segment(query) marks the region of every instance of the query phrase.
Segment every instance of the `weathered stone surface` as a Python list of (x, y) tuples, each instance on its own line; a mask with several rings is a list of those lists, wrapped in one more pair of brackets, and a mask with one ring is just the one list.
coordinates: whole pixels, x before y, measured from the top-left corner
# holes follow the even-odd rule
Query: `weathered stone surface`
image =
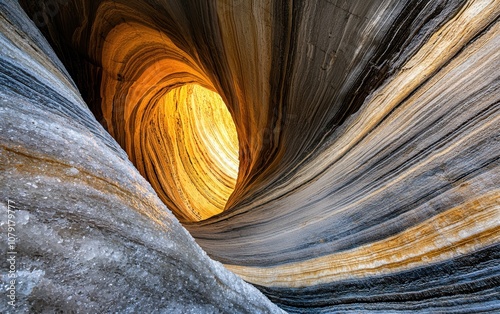
[[(448, 1), (304, 1), (66, 0), (50, 5), (41, 2), (19, 1), (57, 53), (62, 65), (32, 25), (4, 21), (2, 54), (2, 102), (3, 174), (2, 198), (15, 197), (32, 220), (48, 225), (66, 244), (59, 251), (76, 260), (80, 246), (72, 233), (58, 231), (68, 224), (79, 231), (89, 221), (98, 226), (92, 238), (104, 248), (112, 244), (158, 249), (157, 261), (173, 266), (142, 265), (142, 270), (186, 267), (163, 281), (182, 285), (191, 301), (206, 291), (208, 279), (216, 264), (206, 258), (128, 161), (128, 157), (208, 255), (257, 287), (282, 308), (292, 312), (500, 312), (500, 189), (500, 53), (500, 2), (492, 0)], [(211, 123), (221, 126), (222, 135), (230, 124), (229, 119), (189, 117), (202, 98), (185, 99), (193, 85), (219, 94), (232, 116), (238, 137), (238, 165), (230, 136), (215, 137)], [(132, 251), (117, 249), (116, 261), (127, 267), (139, 262)], [(210, 290), (207, 297), (220, 303), (245, 301)], [(5, 21), (24, 21), (20, 11), (3, 6)], [(192, 251), (202, 255), (185, 265), (176, 258)], [(266, 301), (249, 291), (249, 306), (266, 306)], [(33, 263), (37, 255), (27, 248), (27, 263)], [(34, 266), (31, 283), (43, 277)], [(251, 289), (237, 282), (227, 290)], [(133, 270), (120, 275), (126, 280), (138, 275)], [(26, 239), (42, 233), (28, 228)], [(228, 147), (227, 152), (217, 156), (215, 147)], [(196, 283), (182, 279), (196, 273)], [(78, 97), (78, 90), (96, 120)], [(137, 291), (123, 289), (119, 291), (134, 296)], [(60, 196), (43, 202), (47, 194)], [(114, 265), (109, 257), (103, 267)]]

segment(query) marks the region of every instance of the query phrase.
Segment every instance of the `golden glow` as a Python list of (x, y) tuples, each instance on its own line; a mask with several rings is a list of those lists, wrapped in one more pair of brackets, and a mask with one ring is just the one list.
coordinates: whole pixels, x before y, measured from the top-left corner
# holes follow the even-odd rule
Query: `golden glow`
[[(130, 159), (141, 173), (150, 183), (162, 200), (180, 221), (188, 222), (204, 220), (223, 211), (230, 196), (234, 190), (239, 168), (239, 144), (235, 125), (226, 105), (199, 64), (198, 60), (181, 49), (166, 35), (137, 23), (130, 22), (117, 25), (109, 33), (103, 46), (102, 57), (104, 72), (101, 84), (102, 112), (108, 130), (126, 151)], [(101, 11), (103, 19), (115, 16), (118, 4)], [(99, 32), (96, 28), (92, 36), (98, 36)]]
[(157, 176), (159, 181), (153, 180), (152, 184), (155, 189), (163, 189), (179, 211), (177, 215), (189, 221), (199, 221), (210, 217), (223, 211), (227, 201), (234, 188), (238, 172), (238, 142), (236, 129), (232, 118), (224, 102), (218, 94), (198, 85), (192, 84), (187, 84), (167, 92), (158, 102), (156, 111), (150, 116), (145, 135), (152, 162), (145, 170), (148, 177)]

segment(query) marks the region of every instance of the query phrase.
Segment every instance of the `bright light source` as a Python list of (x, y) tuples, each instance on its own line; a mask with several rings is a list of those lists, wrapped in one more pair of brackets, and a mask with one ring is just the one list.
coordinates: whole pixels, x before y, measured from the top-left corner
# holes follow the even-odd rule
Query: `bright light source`
[(234, 188), (238, 172), (238, 143), (237, 132), (232, 118), (223, 100), (217, 93), (195, 84), (186, 84), (167, 93), (160, 99), (146, 126), (146, 140), (152, 167), (145, 168), (148, 178), (154, 177), (158, 180), (150, 180), (155, 190), (164, 192), (166, 197), (177, 207), (176, 215), (182, 220), (195, 221), (206, 219), (223, 211), (227, 201)]

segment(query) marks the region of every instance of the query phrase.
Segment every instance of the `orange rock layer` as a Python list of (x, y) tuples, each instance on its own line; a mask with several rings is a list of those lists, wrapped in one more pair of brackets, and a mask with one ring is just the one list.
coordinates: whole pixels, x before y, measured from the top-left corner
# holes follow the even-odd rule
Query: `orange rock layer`
[(216, 259), (257, 287), (283, 308), (291, 312), (499, 312), (500, 260), (499, 218), (500, 178), (500, 73), (500, 2), (496, 0), (272, 1), (130, 0), (62, 1), (55, 15), (50, 6), (21, 1), (30, 17), (42, 12), (51, 17), (39, 28), (55, 48), (95, 116), (123, 148), (135, 166), (210, 257)]

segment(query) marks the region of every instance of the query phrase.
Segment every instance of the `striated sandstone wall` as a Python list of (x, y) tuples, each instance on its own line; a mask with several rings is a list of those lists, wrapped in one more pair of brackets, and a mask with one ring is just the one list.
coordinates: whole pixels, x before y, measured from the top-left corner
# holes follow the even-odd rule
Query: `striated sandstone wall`
[[(126, 160), (127, 156), (99, 125), (108, 131), (160, 197), (208, 255), (259, 288), (275, 303), (290, 312), (351, 312), (431, 311), (454, 312), (499, 311), (500, 173), (500, 90), (500, 2), (492, 0), (448, 1), (291, 1), (77, 0), (59, 1), (56, 6), (21, 0), (21, 5), (37, 24), (61, 60), (62, 65), (34, 29), (19, 25), (36, 47), (18, 39), (18, 50), (26, 52), (29, 71), (50, 71), (54, 76), (26, 74), (25, 86), (45, 85), (60, 92), (41, 91), (23, 96), (29, 102), (61, 113), (86, 129), (65, 134), (54, 151), (51, 136), (42, 132), (34, 143), (25, 128), (39, 129), (25, 122), (6, 117), (10, 128), (20, 127), (16, 146), (1, 156), (18, 153), (26, 145), (33, 152), (48, 151), (52, 159), (65, 160), (80, 151), (74, 162), (87, 161), (108, 179), (115, 172), (107, 167), (128, 164), (111, 186), (89, 179), (86, 186), (102, 193), (95, 206), (103, 206), (101, 198), (120, 194), (107, 189), (124, 189), (133, 175), (133, 189), (147, 190), (152, 203), (135, 192), (124, 198), (131, 214), (140, 213), (148, 224), (174, 220)], [(218, 95), (232, 117), (191, 115), (203, 98), (214, 104)], [(4, 95), (20, 98), (24, 89), (11, 84), (12, 75), (5, 74)], [(68, 189), (63, 183), (74, 171), (68, 174), (50, 170), (61, 194)], [(176, 229), (166, 235), (184, 234), (187, 240), (174, 240), (195, 247), (183, 228), (174, 223)], [(52, 117), (50, 110), (29, 114), (35, 122)], [(200, 275), (211, 262), (200, 257), (200, 264), (190, 270)], [(101, 145), (74, 149), (79, 145), (92, 145), (80, 133), (86, 132)], [(195, 86), (213, 96), (187, 97)], [(88, 205), (92, 197), (80, 193), (75, 199)], [(21, 187), (28, 173), (23, 171), (14, 181)], [(3, 197), (22, 192), (5, 187)], [(83, 108), (78, 91), (97, 120)], [(4, 60), (18, 55), (3, 49)], [(12, 141), (12, 136), (4, 132), (3, 141)], [(69, 122), (57, 121), (54, 125), (72, 126)], [(30, 64), (32, 58), (36, 59), (41, 70)], [(5, 26), (3, 34), (16, 34)], [(106, 200), (113, 208), (117, 200)], [(110, 161), (109, 153), (121, 162)], [(128, 237), (116, 236), (125, 244)]]

